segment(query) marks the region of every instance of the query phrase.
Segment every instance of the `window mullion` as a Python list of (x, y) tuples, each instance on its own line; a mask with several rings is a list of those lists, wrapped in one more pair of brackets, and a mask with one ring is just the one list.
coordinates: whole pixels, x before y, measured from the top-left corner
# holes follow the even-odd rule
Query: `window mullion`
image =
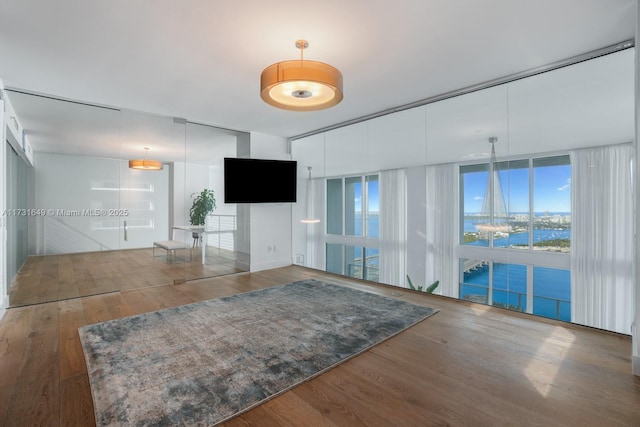
[(362, 219), (361, 217), (362, 223), (362, 237), (367, 237), (368, 235), (367, 219), (368, 213), (368, 188), (367, 183), (366, 176), (362, 176), (361, 179), (362, 192), (361, 205)]
[(493, 305), (493, 273), (494, 263), (493, 261), (489, 261), (489, 271), (488, 286), (488, 290), (487, 295), (488, 293), (487, 303), (489, 306)]
[[(344, 237), (346, 234), (346, 209), (347, 203), (346, 184), (346, 180), (343, 176), (342, 180), (342, 194), (343, 198), (342, 207), (342, 233), (341, 233)], [(344, 252), (343, 254), (343, 259), (344, 257)]]
[(528, 243), (529, 247), (529, 251), (533, 251), (533, 240), (534, 228), (533, 230), (534, 222), (534, 184), (533, 180), (534, 176), (533, 169), (533, 159), (529, 159), (529, 226), (529, 241)]
[(368, 275), (367, 268), (367, 260), (366, 247), (362, 246), (361, 248), (362, 258), (362, 279), (366, 279)]
[(526, 295), (526, 312), (531, 314), (533, 311), (533, 265), (527, 265), (526, 290), (527, 294)]

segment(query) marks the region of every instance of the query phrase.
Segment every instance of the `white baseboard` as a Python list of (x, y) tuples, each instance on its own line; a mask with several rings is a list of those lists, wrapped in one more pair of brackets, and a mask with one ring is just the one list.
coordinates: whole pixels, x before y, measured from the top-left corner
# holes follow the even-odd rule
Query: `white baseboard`
[(632, 356), (632, 373), (636, 376), (640, 376), (640, 356)]

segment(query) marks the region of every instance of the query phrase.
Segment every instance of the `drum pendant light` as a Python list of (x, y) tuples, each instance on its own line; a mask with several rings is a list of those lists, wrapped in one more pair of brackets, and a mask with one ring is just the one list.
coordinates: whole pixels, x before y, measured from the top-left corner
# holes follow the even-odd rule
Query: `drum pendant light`
[(129, 160), (129, 168), (133, 169), (144, 170), (163, 170), (163, 165), (161, 161), (147, 159), (147, 156), (149, 148), (145, 147), (145, 159), (135, 159)]
[(332, 66), (321, 62), (304, 60), (302, 51), (310, 45), (307, 40), (298, 40), (295, 44), (300, 50), (300, 59), (278, 62), (264, 69), (261, 75), (261, 97), (267, 103), (278, 108), (295, 111), (311, 111), (325, 109), (338, 104), (343, 98), (343, 80), (341, 72)]

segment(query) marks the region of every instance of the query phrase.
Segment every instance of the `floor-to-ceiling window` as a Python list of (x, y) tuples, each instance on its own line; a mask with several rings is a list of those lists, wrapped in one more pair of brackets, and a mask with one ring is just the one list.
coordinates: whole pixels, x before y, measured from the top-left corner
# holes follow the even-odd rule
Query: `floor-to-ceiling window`
[[(326, 199), (317, 199), (327, 206), (325, 224), (315, 227), (294, 225), (294, 252), (319, 258), (309, 266), (324, 269), (324, 260), (317, 257), (316, 244), (326, 244), (326, 265), (330, 271), (346, 274), (348, 259), (359, 257), (349, 255), (348, 247), (363, 247), (350, 232), (348, 182), (338, 176), (352, 178), (378, 172), (384, 184), (386, 171), (406, 170), (406, 190), (397, 184), (398, 199), (404, 207), (397, 223), (406, 221), (406, 233), (400, 230), (390, 249), (403, 255), (391, 260), (401, 273), (387, 276), (385, 220), (379, 242), (382, 282), (404, 288), (408, 274), (415, 283), (441, 282), (435, 293), (629, 334), (632, 319), (633, 247), (628, 238), (633, 227), (632, 206), (635, 195), (630, 186), (630, 163), (634, 155), (634, 49), (616, 48), (609, 54), (596, 53), (591, 59), (550, 65), (547, 72), (533, 72), (526, 77), (510, 80), (506, 78), (484, 88), (426, 100), (422, 106), (411, 105), (359, 122), (292, 140), (293, 157), (314, 167), (314, 176), (327, 178)], [(491, 162), (487, 141), (494, 141), (497, 157)], [(390, 194), (383, 184), (382, 197)], [(501, 185), (488, 185), (490, 180)]]
[[(473, 253), (473, 258), (462, 257), (460, 261), (460, 298), (561, 320), (571, 321), (571, 283), (569, 270), (559, 266), (568, 266), (571, 243), (571, 167), (568, 154), (548, 157), (530, 158), (460, 166), (461, 213), (460, 240), (461, 246), (483, 248)], [(483, 226), (492, 222), (491, 213), (485, 212), (487, 206), (505, 206), (505, 224), (501, 227)], [(494, 178), (498, 183), (489, 188), (489, 170), (494, 170)]]
[(379, 188), (377, 175), (359, 176), (327, 179), (327, 240), (326, 249), (327, 271), (378, 282), (379, 272), (379, 250), (377, 244), (377, 240), (379, 236)]

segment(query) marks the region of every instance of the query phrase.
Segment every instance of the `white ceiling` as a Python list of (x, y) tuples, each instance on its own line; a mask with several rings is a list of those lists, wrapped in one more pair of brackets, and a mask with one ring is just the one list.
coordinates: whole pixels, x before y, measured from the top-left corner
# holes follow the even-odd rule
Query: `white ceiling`
[[(233, 129), (290, 137), (466, 87), (535, 68), (634, 38), (636, 21), (636, 0), (402, 0), (393, 2), (380, 0), (319, 1), (255, 0), (229, 1), (209, 0), (121, 0), (99, 1), (0, 0), (0, 77), (6, 87), (95, 104), (145, 112)], [(305, 58), (329, 63), (343, 71), (345, 99), (337, 107), (317, 112), (293, 112), (276, 109), (264, 103), (259, 96), (259, 74), (269, 64), (299, 56), (293, 42), (303, 37), (311, 42)], [(36, 151), (55, 141), (44, 136), (55, 132), (40, 123), (57, 114), (82, 142), (82, 130), (73, 126), (98, 120), (98, 132), (106, 139), (113, 128), (104, 127), (110, 113), (78, 112), (72, 119), (61, 117), (78, 109), (72, 106), (51, 108), (31, 106), (15, 106)], [(104, 145), (100, 141), (85, 145), (88, 151)], [(144, 143), (130, 145), (133, 151), (141, 149)], [(43, 151), (62, 149), (53, 145)]]

